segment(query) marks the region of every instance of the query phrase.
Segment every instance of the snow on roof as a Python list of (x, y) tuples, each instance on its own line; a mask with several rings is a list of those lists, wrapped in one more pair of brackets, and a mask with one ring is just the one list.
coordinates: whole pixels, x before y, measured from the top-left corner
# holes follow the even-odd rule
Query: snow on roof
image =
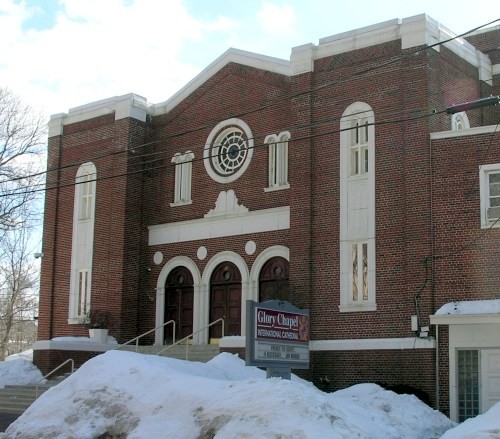
[(500, 299), (495, 299), (491, 300), (462, 301), (449, 302), (436, 311), (435, 315), (467, 315), (490, 314), (500, 314)]

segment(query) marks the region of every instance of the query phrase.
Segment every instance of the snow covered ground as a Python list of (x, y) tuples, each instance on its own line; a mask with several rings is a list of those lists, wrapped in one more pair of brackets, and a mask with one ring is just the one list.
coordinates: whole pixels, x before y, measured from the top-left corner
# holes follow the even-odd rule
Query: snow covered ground
[(0, 388), (3, 388), (6, 384), (23, 385), (37, 383), (42, 378), (42, 374), (37, 367), (32, 364), (32, 351), (27, 351), (21, 354), (17, 354), (7, 357), (6, 361), (0, 361)]
[[(495, 406), (488, 413), (456, 427), (448, 418), (409, 395), (398, 395), (373, 384), (363, 384), (333, 393), (324, 393), (309, 383), (294, 376), (291, 382), (277, 378), (265, 379), (265, 372), (253, 367), (246, 367), (243, 361), (236, 356), (225, 353), (205, 364), (118, 351), (110, 351), (87, 362), (73, 375), (41, 396), (5, 433), (4, 438), (63, 438), (67, 439), (114, 438), (142, 439), (147, 438), (217, 439), (252, 438), (278, 439), (345, 438), (389, 439), (412, 438), (428, 439), (442, 437), (446, 439), (500, 438), (500, 405)], [(24, 375), (18, 369), (9, 376)], [(4, 367), (15, 361), (0, 363)]]

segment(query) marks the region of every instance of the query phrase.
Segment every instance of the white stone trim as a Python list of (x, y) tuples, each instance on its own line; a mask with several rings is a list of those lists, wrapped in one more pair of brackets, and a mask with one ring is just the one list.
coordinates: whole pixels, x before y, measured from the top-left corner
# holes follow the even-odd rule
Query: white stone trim
[[(435, 349), (435, 338), (426, 338), (410, 337), (408, 338), (392, 338), (370, 339), (334, 340), (310, 340), (309, 345), (310, 351), (355, 351), (378, 350), (404, 350), (427, 349)], [(220, 342), (220, 348), (246, 348), (246, 337), (223, 337)]]
[(290, 228), (290, 206), (282, 206), (284, 207), (273, 208), (250, 212), (242, 215), (236, 215), (225, 217), (212, 217), (166, 224), (149, 226), (149, 246), (194, 241), (247, 234), (258, 233), (281, 230), (286, 230)]
[(230, 189), (230, 190), (220, 192), (216, 201), (214, 209), (209, 210), (204, 216), (205, 218), (226, 216), (231, 215), (243, 215), (249, 212), (249, 209), (240, 203), (236, 195), (234, 190)]
[[(314, 68), (314, 60), (387, 42), (401, 39), (403, 49), (435, 43), (452, 37), (456, 35), (440, 23), (424, 14), (402, 19), (395, 19), (320, 39), (318, 46), (310, 43), (292, 47), (290, 61), (250, 52), (232, 48), (229, 49), (209, 65), (170, 98), (162, 103), (148, 104), (146, 99), (138, 95), (130, 94), (106, 99), (71, 109), (67, 115), (59, 114), (52, 116), (49, 126), (49, 137), (60, 135), (62, 131), (58, 119), (63, 119), (62, 125), (73, 123), (116, 111), (116, 119), (131, 117), (144, 121), (148, 113), (155, 116), (168, 113), (223, 68), (231, 62), (282, 75), (289, 76), (312, 72)], [(499, 65), (492, 66), (489, 57), (477, 50), (462, 37), (444, 44), (448, 48), (474, 66), (479, 69), (479, 78), (483, 81), (491, 81), (493, 75), (499, 74)], [(131, 98), (132, 103), (119, 102)], [(440, 46), (436, 46), (435, 50), (439, 50)]]
[(496, 133), (500, 133), (496, 125), (488, 125), (490, 126), (485, 126), (469, 128), (468, 129), (456, 130), (445, 131), (430, 133), (431, 140), (437, 140), (449, 138), (466, 136), (487, 134)]
[(88, 341), (84, 342), (72, 341), (62, 342), (64, 341), (43, 340), (39, 340), (32, 345), (32, 349), (35, 351), (42, 350), (51, 350), (74, 351), (97, 352), (105, 352), (109, 350), (117, 349), (118, 344), (114, 343), (113, 344)]
[(61, 113), (51, 116), (49, 124), (49, 138), (55, 136), (62, 134), (63, 126), (101, 116), (113, 113), (115, 113), (115, 120), (131, 117), (145, 123), (148, 111), (148, 104), (146, 98), (132, 93), (124, 95), (112, 97), (69, 109), (67, 114)]
[[(178, 256), (171, 259), (163, 266), (157, 279), (156, 294), (156, 308), (155, 327), (161, 326), (164, 322), (165, 304), (165, 284), (169, 274), (174, 269), (179, 266), (185, 267), (190, 271), (193, 278), (194, 295), (193, 310), (193, 331), (196, 331), (200, 327), (196, 325), (200, 318), (199, 313), (200, 307), (201, 277), (197, 265), (189, 258), (185, 256)], [(162, 345), (164, 337), (164, 327), (155, 330), (155, 345)], [(198, 342), (197, 338), (194, 343)]]
[(170, 112), (174, 108), (219, 71), (231, 62), (287, 76), (290, 76), (290, 62), (286, 60), (276, 58), (232, 48), (230, 48), (201, 72), (170, 98), (166, 101), (158, 104), (153, 105), (150, 109), (154, 116)]
[[(206, 171), (211, 178), (215, 181), (224, 184), (231, 183), (238, 179), (247, 169), (251, 162), (254, 151), (254, 141), (252, 132), (247, 123), (240, 119), (236, 118), (232, 118), (220, 122), (212, 129), (206, 141), (203, 154), (204, 160), (203, 160)], [(220, 137), (221, 131), (226, 127), (228, 131), (233, 127), (237, 127), (245, 133), (247, 144), (247, 150), (245, 160), (239, 169), (234, 173), (227, 175), (220, 175), (212, 168), (212, 159), (211, 155), (213, 143)]]
[(435, 349), (435, 338), (427, 338), (409, 337), (407, 338), (391, 338), (369, 339), (332, 340), (314, 340), (310, 341), (310, 350), (315, 351), (351, 351), (374, 350), (392, 350)]

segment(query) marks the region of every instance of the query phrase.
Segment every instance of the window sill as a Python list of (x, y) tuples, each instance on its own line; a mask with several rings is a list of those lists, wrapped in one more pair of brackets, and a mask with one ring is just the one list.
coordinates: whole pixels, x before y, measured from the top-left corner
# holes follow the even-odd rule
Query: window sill
[(377, 309), (376, 303), (367, 303), (365, 304), (344, 304), (339, 306), (339, 311), (342, 312), (369, 312), (376, 311)]
[(192, 200), (188, 200), (190, 201), (184, 201), (172, 203), (170, 203), (170, 207), (176, 207), (188, 205), (192, 204)]
[(264, 188), (264, 192), (272, 192), (281, 190), (285, 190), (290, 188), (290, 185), (288, 184), (285, 185), (272, 187), (270, 187)]

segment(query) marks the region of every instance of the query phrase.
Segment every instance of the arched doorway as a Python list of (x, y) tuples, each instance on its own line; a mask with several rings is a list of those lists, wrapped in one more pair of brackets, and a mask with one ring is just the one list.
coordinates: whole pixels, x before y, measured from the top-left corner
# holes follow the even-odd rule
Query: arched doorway
[[(176, 338), (180, 339), (193, 333), (193, 306), (194, 296), (193, 279), (191, 273), (186, 267), (181, 266), (173, 269), (167, 278), (165, 286), (165, 318), (164, 322), (174, 320), (176, 324)], [(166, 325), (164, 332), (164, 339), (169, 342), (172, 340), (173, 332), (172, 325)]]
[(212, 275), (210, 283), (210, 313), (209, 320), (212, 322), (220, 318), (224, 318), (225, 322), (223, 335), (221, 325), (215, 325), (210, 328), (210, 339), (215, 339), (227, 336), (241, 335), (241, 275), (236, 265), (230, 262), (224, 262), (216, 267)]
[(259, 275), (259, 302), (262, 302), (270, 300), (276, 300), (289, 301), (289, 263), (284, 257), (273, 257), (264, 264)]

